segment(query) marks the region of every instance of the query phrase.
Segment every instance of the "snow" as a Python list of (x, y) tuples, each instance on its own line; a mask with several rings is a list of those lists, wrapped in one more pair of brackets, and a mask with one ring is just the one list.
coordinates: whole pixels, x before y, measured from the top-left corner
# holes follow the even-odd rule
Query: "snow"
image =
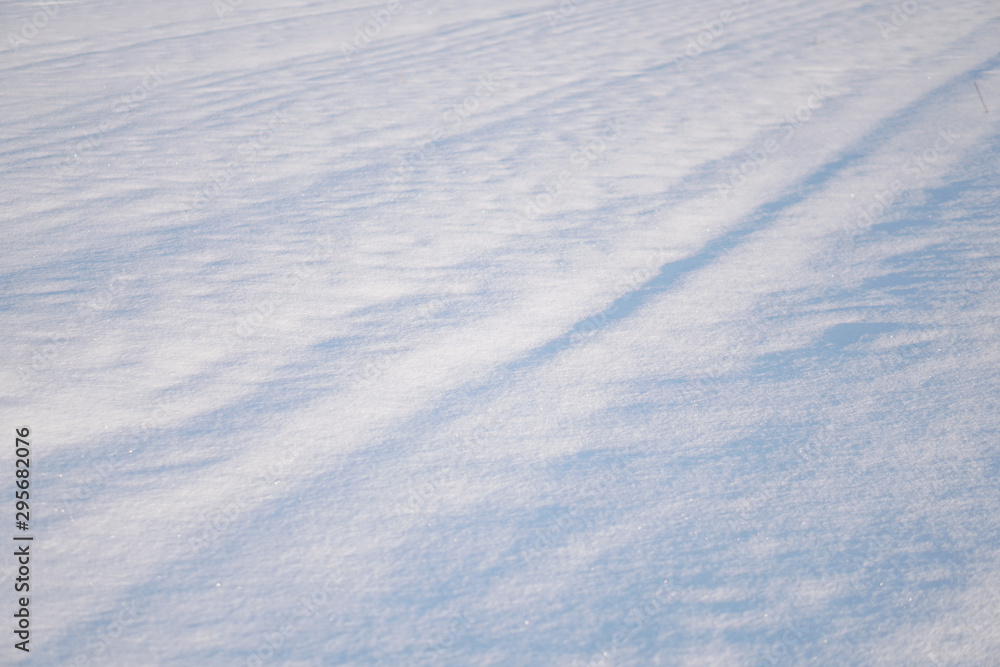
[[(180, 0), (164, 5), (101, 1), (5, 4), (0, 10), (2, 276), (4, 427), (32, 429), (32, 653), (2, 647), (4, 665), (593, 665), (992, 664), (1000, 653), (1000, 501), (997, 496), (999, 193), (1000, 6), (984, 0), (881, 2), (575, 0), (306, 2)], [(11, 548), (0, 560), (5, 610), (15, 605)], [(3, 488), (11, 488), (14, 452), (6, 448)]]

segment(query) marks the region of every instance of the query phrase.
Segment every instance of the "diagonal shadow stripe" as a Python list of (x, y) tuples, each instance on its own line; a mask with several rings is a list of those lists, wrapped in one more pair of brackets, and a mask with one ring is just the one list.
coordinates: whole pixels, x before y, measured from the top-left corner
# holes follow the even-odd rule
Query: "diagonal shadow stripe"
[(818, 193), (839, 174), (862, 161), (894, 135), (892, 128), (909, 125), (935, 99), (959, 99), (957, 87), (964, 85), (976, 75), (1000, 65), (1000, 53), (976, 67), (966, 70), (931, 90), (896, 113), (882, 120), (874, 129), (858, 140), (840, 156), (786, 189), (789, 193), (761, 205), (747, 216), (744, 223), (707, 243), (699, 252), (689, 257), (664, 264), (656, 275), (638, 287), (622, 295), (598, 313), (579, 321), (563, 334), (529, 351), (517, 359), (503, 366), (498, 372), (516, 371), (539, 365), (560, 351), (569, 347), (579, 338), (583, 330), (602, 328), (631, 316), (659, 293), (673, 287), (685, 277), (705, 267), (725, 253), (735, 248), (745, 237), (763, 228), (767, 222)]

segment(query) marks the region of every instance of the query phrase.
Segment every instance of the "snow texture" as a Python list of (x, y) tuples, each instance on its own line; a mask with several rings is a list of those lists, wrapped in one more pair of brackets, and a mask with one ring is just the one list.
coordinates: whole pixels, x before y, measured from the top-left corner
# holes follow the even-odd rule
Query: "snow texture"
[(971, 665), (1000, 665), (1000, 499), (998, 495), (1000, 204), (1000, 4), (992, 1), (563, 0), (345, 2), (238, 0), (11, 2), (0, 6), (0, 210), (3, 238), (3, 512), (13, 515), (14, 428), (31, 427), (33, 542), (30, 655), (13, 648), (13, 547), (1, 555), (3, 664), (82, 665)]

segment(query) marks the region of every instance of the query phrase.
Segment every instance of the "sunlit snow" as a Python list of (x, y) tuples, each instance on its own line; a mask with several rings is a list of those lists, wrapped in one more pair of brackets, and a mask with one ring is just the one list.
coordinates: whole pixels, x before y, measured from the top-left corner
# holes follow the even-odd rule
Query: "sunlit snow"
[(2, 223), (3, 470), (0, 479), (8, 545), (14, 533), (14, 428), (31, 427), (32, 532), (31, 653), (14, 649), (14, 547), (0, 554), (0, 664), (237, 666), (404, 665), (995, 665), (1000, 658), (1000, 516), (998, 440), (1000, 268), (1000, 4), (991, 1), (563, 0), (344, 2), (249, 0), (14, 2), (0, 4), (0, 219)]

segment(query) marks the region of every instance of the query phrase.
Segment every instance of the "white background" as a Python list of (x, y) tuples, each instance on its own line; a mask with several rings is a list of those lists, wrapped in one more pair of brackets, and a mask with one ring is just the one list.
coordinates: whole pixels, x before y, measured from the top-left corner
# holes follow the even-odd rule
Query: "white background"
[(13, 548), (1, 555), (3, 664), (86, 665), (992, 665), (1000, 654), (998, 391), (1000, 4), (984, 0), (941, 3), (785, 0), (472, 2), (415, 0), (386, 4), (187, 0), (166, 3), (94, 2), (4, 3), (0, 11), (0, 195), (2, 310), (3, 509), (13, 536), (13, 429), (28, 425), (32, 434), (32, 654), (13, 649)]

